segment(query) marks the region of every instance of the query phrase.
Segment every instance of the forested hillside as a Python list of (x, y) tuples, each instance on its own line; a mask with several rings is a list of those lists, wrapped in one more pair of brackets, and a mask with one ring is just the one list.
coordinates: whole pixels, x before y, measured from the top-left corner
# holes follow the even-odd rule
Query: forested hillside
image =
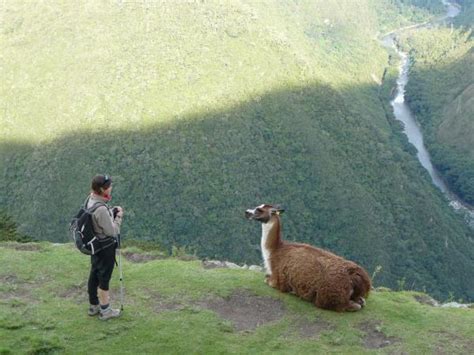
[(462, 12), (456, 17), (454, 22), (458, 26), (462, 26), (471, 28), (473, 27), (474, 9), (474, 1), (472, 0), (458, 0), (457, 3), (461, 5), (462, 9)]
[(462, 1), (464, 10), (456, 20), (457, 27), (428, 29), (407, 33), (401, 38), (401, 43), (410, 53), (413, 60), (409, 82), (407, 88), (408, 101), (421, 125), (426, 137), (427, 146), (431, 153), (436, 166), (453, 190), (464, 200), (474, 206), (474, 39), (472, 35), (474, 1)]
[(1, 33), (2, 70), (2, 103), (0, 203), (18, 225), (19, 231), (37, 239), (66, 242), (68, 222), (88, 193), (91, 177), (97, 173), (110, 173), (114, 179), (114, 203), (124, 206), (126, 217), (122, 232), (124, 238), (154, 241), (164, 248), (183, 247), (199, 256), (255, 263), (259, 262), (259, 226), (243, 219), (244, 209), (266, 202), (283, 204), (287, 211), (283, 219), (285, 238), (322, 246), (362, 264), (371, 274), (379, 264), (382, 268), (375, 283), (396, 287), (425, 290), (444, 300), (450, 293), (466, 300), (474, 296), (474, 234), (451, 209), (419, 163), (387, 108), (393, 75), (383, 77), (389, 57), (376, 36), (402, 22), (430, 16), (420, 0), (412, 7), (401, 1), (387, 1), (383, 18), (379, 1), (334, 1), (321, 0), (302, 3), (238, 1), (222, 4), (215, 3), (89, 2), (57, 4), (6, 2)]

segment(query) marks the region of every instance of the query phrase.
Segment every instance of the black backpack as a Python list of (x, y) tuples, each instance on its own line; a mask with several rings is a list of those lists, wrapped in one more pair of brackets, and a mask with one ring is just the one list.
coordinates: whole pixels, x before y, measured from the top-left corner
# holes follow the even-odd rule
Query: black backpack
[(99, 202), (95, 204), (89, 209), (87, 209), (87, 205), (89, 198), (87, 198), (84, 204), (80, 209), (76, 216), (72, 220), (70, 224), (70, 230), (72, 238), (79, 251), (87, 255), (95, 255), (100, 251), (113, 245), (117, 242), (114, 237), (108, 237), (100, 239), (96, 236), (93, 227), (92, 215), (97, 208), (101, 206), (107, 206), (103, 203)]

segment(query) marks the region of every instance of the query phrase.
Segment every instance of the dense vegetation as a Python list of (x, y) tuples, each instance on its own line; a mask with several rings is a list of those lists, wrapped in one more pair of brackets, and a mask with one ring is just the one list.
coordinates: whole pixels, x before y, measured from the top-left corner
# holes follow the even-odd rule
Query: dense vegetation
[[(106, 5), (93, 2), (55, 4), (7, 3), (2, 38), (4, 84), (0, 90), (5, 102), (2, 121), (0, 203), (13, 216), (21, 232), (42, 240), (68, 241), (67, 223), (87, 195), (91, 176), (104, 171), (114, 176), (114, 203), (124, 206), (127, 215), (122, 232), (124, 238), (154, 241), (168, 250), (177, 245), (199, 256), (255, 263), (259, 262), (259, 226), (244, 220), (243, 210), (264, 202), (285, 204), (284, 231), (286, 238), (319, 245), (363, 264), (371, 274), (379, 264), (383, 268), (376, 283), (396, 287), (400, 282), (414, 289), (425, 289), (443, 300), (451, 291), (456, 297), (468, 299), (474, 295), (474, 282), (470, 271), (474, 266), (473, 234), (447, 204), (417, 160), (387, 107), (394, 68), (385, 71), (388, 57), (375, 35), (398, 25), (398, 19), (380, 18), (380, 1), (317, 1), (298, 3), (276, 3), (269, 7), (264, 2), (200, 3), (163, 4), (126, 2)], [(386, 4), (397, 17), (403, 14), (395, 1)]]
[(376, 9), (380, 30), (383, 34), (403, 27), (425, 22), (434, 17), (433, 15), (444, 13), (444, 7), (440, 0), (391, 0), (377, 1), (372, 1), (372, 6)]
[[(125, 290), (124, 311), (121, 318), (103, 322), (87, 315), (86, 281), (88, 273), (89, 259), (73, 249), (72, 244), (54, 245), (49, 243), (33, 244), (0, 243), (0, 353), (5, 354), (116, 354), (325, 354), (329, 353), (346, 354), (419, 354), (466, 354), (472, 352), (474, 333), (474, 309), (450, 309), (430, 306), (416, 301), (430, 300), (426, 295), (413, 292), (373, 291), (367, 301), (367, 306), (360, 312), (343, 314), (318, 309), (311, 304), (292, 295), (280, 293), (263, 283), (263, 273), (249, 270), (204, 269), (199, 261), (184, 261), (174, 258), (151, 260), (156, 254), (129, 249), (124, 250), (123, 269)], [(116, 273), (111, 282), (112, 305), (119, 306), (119, 285)]]
[(473, 24), (474, 12), (474, 1), (472, 0), (457, 0), (457, 3), (461, 6), (462, 10), (462, 11), (454, 20), (454, 21), (457, 26), (461, 26), (465, 27), (472, 28)]
[(31, 238), (19, 232), (17, 224), (14, 222), (13, 218), (4, 211), (0, 209), (0, 241), (8, 241), (27, 242), (31, 242), (32, 240)]
[[(474, 39), (472, 35), (472, 16), (470, 28), (466, 23), (467, 19), (463, 17), (459, 22), (462, 26), (458, 28), (449, 28), (427, 29), (405, 34), (400, 42), (409, 50), (413, 60), (409, 82), (407, 86), (408, 103), (415, 113), (426, 136), (426, 142), (436, 166), (450, 186), (461, 198), (470, 204), (474, 205), (474, 49)], [(465, 1), (466, 11), (472, 11), (472, 3)]]

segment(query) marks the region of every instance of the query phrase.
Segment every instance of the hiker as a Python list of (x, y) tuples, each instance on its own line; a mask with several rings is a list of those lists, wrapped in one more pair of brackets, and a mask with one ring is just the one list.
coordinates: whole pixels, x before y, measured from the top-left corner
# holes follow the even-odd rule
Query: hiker
[[(115, 263), (115, 253), (117, 246), (117, 238), (120, 232), (120, 227), (123, 216), (123, 209), (119, 206), (110, 207), (106, 204), (111, 200), (112, 186), (112, 180), (110, 176), (106, 175), (96, 175), (92, 180), (91, 186), (92, 190), (88, 199), (86, 207), (91, 208), (97, 204), (102, 204), (92, 214), (93, 227), (95, 234), (101, 241), (110, 245), (101, 250), (96, 254), (91, 256), (91, 267), (88, 282), (88, 290), (90, 306), (88, 312), (90, 316), (99, 315), (99, 319), (104, 320), (120, 316), (120, 310), (111, 308), (109, 301), (109, 282), (111, 278)], [(115, 239), (110, 244), (111, 238)]]

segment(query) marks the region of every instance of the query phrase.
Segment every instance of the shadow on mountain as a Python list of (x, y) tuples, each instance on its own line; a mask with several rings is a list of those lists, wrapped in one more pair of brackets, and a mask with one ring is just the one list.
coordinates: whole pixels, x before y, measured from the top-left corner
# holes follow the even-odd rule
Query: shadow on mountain
[[(40, 239), (63, 242), (68, 240), (67, 224), (88, 193), (90, 178), (97, 173), (108, 173), (114, 177), (114, 203), (124, 206), (126, 216), (122, 232), (124, 238), (156, 241), (165, 249), (178, 245), (202, 257), (225, 259), (238, 262), (259, 263), (260, 226), (244, 219), (244, 210), (262, 203), (282, 203), (286, 208), (283, 224), (285, 238), (324, 247), (360, 263), (372, 273), (379, 264), (382, 268), (374, 282), (394, 287), (426, 290), (438, 297), (446, 297), (449, 292), (464, 298), (474, 295), (474, 281), (470, 272), (474, 265), (472, 234), (448, 206), (442, 195), (430, 184), (430, 178), (391, 130), (396, 124), (387, 119), (376, 97), (377, 87), (367, 85), (338, 92), (326, 85), (315, 85), (276, 91), (229, 109), (185, 118), (174, 122), (136, 130), (79, 132), (58, 139), (51, 143), (38, 146), (1, 142), (4, 171), (1, 184), (1, 202), (15, 218), (22, 231)], [(367, 107), (359, 107), (347, 99), (363, 102), (361, 97), (371, 104)]]

